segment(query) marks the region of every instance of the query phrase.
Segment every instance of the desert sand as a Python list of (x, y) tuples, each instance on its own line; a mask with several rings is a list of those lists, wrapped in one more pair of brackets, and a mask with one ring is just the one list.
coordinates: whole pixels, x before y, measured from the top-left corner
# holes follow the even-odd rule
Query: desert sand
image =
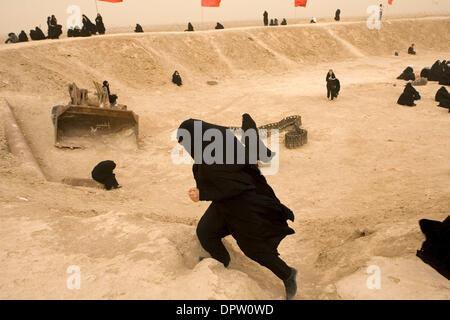
[[(297, 232), (280, 243), (279, 251), (285, 261), (299, 270), (297, 299), (450, 299), (450, 282), (414, 255), (425, 239), (417, 224), (420, 218), (443, 220), (450, 212), (450, 116), (446, 109), (436, 107), (434, 96), (439, 87), (436, 81), (418, 89), (422, 98), (413, 109), (395, 104), (406, 82), (395, 79), (407, 65), (413, 65), (417, 73), (438, 59), (450, 59), (450, 17), (388, 19), (380, 30), (368, 30), (364, 21), (294, 25), (276, 28), (244, 27), (220, 31), (180, 32), (160, 32), (140, 34), (115, 34), (85, 39), (65, 39), (0, 46), (0, 97), (8, 101), (28, 142), (48, 181), (42, 181), (9, 151), (4, 134), (0, 130), (0, 299), (284, 299), (284, 286), (272, 273), (244, 256), (231, 237), (224, 239), (233, 260), (227, 269), (213, 259), (197, 260), (203, 253), (195, 234), (195, 225), (210, 203), (191, 203), (186, 193), (194, 184), (190, 165), (173, 165), (169, 154), (177, 142), (171, 141), (171, 134), (183, 120), (191, 117), (222, 125), (239, 126), (242, 113), (250, 113), (259, 125), (277, 121), (289, 115), (301, 115), (309, 136), (308, 144), (296, 150), (286, 149), (280, 136), (280, 172), (267, 178), (281, 201), (294, 211), (296, 218), (291, 225)], [(55, 149), (50, 114), (51, 106), (68, 103), (67, 84), (74, 81), (81, 87), (93, 89), (92, 81), (108, 80), (119, 99), (140, 116), (139, 147), (119, 142), (82, 150)], [(116, 175), (124, 188), (109, 192), (100, 189), (68, 186), (59, 183), (65, 177), (88, 178), (95, 163), (111, 158), (118, 164)], [(343, 85), (339, 99), (331, 102), (326, 99), (325, 74), (332, 67)], [(367, 269), (371, 265), (380, 266), (382, 288), (373, 291), (366, 287)], [(77, 265), (81, 271), (81, 289), (67, 289), (67, 267)], [(174, 69), (181, 72), (185, 85), (179, 88), (169, 83)], [(418, 56), (406, 55), (407, 47), (414, 41)], [(211, 79), (219, 83), (215, 86), (206, 85)]]

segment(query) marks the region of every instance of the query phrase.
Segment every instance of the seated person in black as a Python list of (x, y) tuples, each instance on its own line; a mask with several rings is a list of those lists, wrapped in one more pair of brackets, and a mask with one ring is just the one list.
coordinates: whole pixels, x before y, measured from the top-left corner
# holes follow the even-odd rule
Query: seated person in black
[(175, 71), (172, 77), (172, 82), (177, 85), (180, 86), (182, 86), (182, 80), (180, 75), (178, 71)]
[(103, 161), (96, 165), (92, 171), (91, 175), (94, 180), (104, 185), (105, 189), (108, 190), (120, 188), (120, 186), (117, 181), (113, 172), (117, 165), (111, 160), (106, 160), (108, 161)]

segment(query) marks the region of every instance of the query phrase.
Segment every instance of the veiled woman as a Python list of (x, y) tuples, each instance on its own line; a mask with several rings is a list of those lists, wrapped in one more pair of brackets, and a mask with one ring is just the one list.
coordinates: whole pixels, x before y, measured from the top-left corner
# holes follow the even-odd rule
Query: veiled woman
[(221, 262), (226, 268), (230, 262), (230, 256), (223, 244), (221, 239), (229, 235), (236, 239), (238, 245), (246, 256), (269, 269), (279, 278), (283, 281), (286, 291), (286, 299), (291, 299), (295, 296), (297, 289), (296, 279), (297, 270), (289, 266), (279, 257), (278, 246), (282, 239), (288, 235), (295, 233), (287, 224), (287, 220), (294, 221), (294, 216), (292, 211), (281, 203), (257, 166), (257, 160), (269, 162), (274, 155), (259, 139), (255, 122), (247, 113), (243, 118), (244, 137), (241, 144), (229, 129), (199, 120), (191, 119), (184, 121), (180, 126), (177, 133), (178, 141), (191, 156), (194, 160), (193, 171), (196, 187), (189, 190), (189, 196), (193, 202), (204, 201), (211, 201), (210, 205), (200, 220), (197, 227), (197, 235), (202, 246), (213, 258)]

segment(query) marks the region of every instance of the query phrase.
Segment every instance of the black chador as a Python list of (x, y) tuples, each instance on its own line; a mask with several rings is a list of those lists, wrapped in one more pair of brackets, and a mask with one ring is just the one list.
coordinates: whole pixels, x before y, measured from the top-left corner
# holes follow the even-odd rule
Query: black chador
[(442, 71), (441, 76), (439, 80), (439, 84), (444, 85), (449, 85), (450, 87), (450, 67), (449, 62), (444, 61), (441, 65), (442, 65)]
[(340, 81), (336, 78), (334, 77), (334, 73), (329, 79), (327, 74), (327, 98), (333, 100), (333, 99), (338, 97), (340, 90)]
[(420, 227), (426, 238), (421, 249), (417, 251), (417, 256), (424, 262), (432, 267), (443, 276), (450, 280), (450, 215), (443, 222), (425, 219), (420, 220), (419, 223)]
[(224, 29), (224, 27), (221, 23), (217, 22), (217, 24), (215, 28), (215, 29), (219, 30)]
[(173, 83), (179, 86), (182, 86), (182, 80), (180, 75), (178, 71), (175, 71), (173, 75), (172, 76), (172, 83)]
[(429, 73), (428, 80), (431, 81), (440, 81), (440, 79), (442, 75), (442, 70), (441, 63), (438, 59), (432, 66), (430, 71)]
[(97, 33), (97, 26), (91, 22), (91, 21), (87, 16), (83, 14), (82, 17), (82, 24), (83, 22), (82, 32), (83, 36), (87, 36), (94, 35)]
[(22, 30), (20, 34), (19, 35), (18, 40), (19, 38), (19, 42), (25, 42), (29, 41), (27, 34)]
[(194, 31), (194, 28), (192, 24), (191, 23), (190, 21), (188, 24), (188, 27), (185, 31), (191, 32)]
[[(194, 159), (193, 173), (198, 193), (198, 200), (212, 202), (201, 219), (197, 227), (197, 235), (202, 246), (213, 258), (228, 266), (230, 262), (230, 256), (223, 244), (221, 239), (229, 235), (236, 239), (238, 245), (245, 255), (269, 269), (284, 282), (286, 290), (286, 298), (291, 300), (297, 291), (296, 280), (297, 271), (286, 264), (280, 257), (277, 249), (280, 242), (288, 235), (295, 233), (287, 224), (287, 220), (294, 221), (294, 215), (292, 211), (281, 203), (253, 160), (260, 157), (256, 154), (248, 158), (249, 152), (244, 149), (255, 150), (249, 145), (245, 146), (225, 127), (215, 125), (198, 120), (190, 119), (183, 122), (179, 128), (177, 136), (179, 142)], [(218, 146), (215, 140), (211, 142), (202, 139), (204, 133), (210, 129), (214, 129), (227, 143)], [(243, 119), (243, 127), (255, 130), (256, 126), (250, 116), (246, 115)], [(211, 149), (212, 143), (216, 147), (212, 153), (216, 156), (215, 160), (201, 159), (202, 154)], [(261, 151), (261, 155), (272, 153), (265, 146)], [(261, 161), (271, 161), (262, 156)], [(242, 160), (238, 155), (247, 154)], [(251, 140), (256, 143), (255, 139)]]
[(264, 26), (268, 26), (269, 22), (268, 16), (268, 12), (266, 10), (263, 15), (263, 20)]
[(399, 105), (410, 106), (416, 106), (415, 101), (416, 100), (420, 100), (421, 98), (420, 94), (419, 93), (411, 84), (412, 83), (408, 83), (405, 87), (404, 91), (403, 92), (400, 96), (397, 102)]
[(341, 11), (340, 9), (337, 9), (335, 14), (335, 18), (333, 18), (337, 21), (340, 21), (340, 17)]
[(415, 79), (415, 75), (412, 67), (408, 66), (402, 73), (401, 75), (397, 77), (397, 79), (402, 80), (410, 81), (410, 80), (414, 81)]
[(98, 33), (102, 35), (105, 34), (106, 29), (105, 28), (102, 17), (100, 14), (97, 14), (97, 16), (95, 20), (96, 22), (96, 26)]
[(449, 109), (449, 113), (450, 111), (450, 94), (445, 87), (441, 87), (436, 93), (435, 97), (435, 101), (439, 102), (439, 105), (437, 106)]
[(117, 181), (113, 172), (113, 171), (116, 167), (116, 165), (113, 161), (109, 160), (105, 160), (107, 161), (103, 161), (96, 165), (91, 174), (93, 179), (98, 182), (104, 185), (105, 189), (107, 190), (116, 189), (120, 187)]
[(134, 32), (139, 33), (143, 33), (144, 31), (141, 25), (140, 24), (136, 24), (136, 26)]

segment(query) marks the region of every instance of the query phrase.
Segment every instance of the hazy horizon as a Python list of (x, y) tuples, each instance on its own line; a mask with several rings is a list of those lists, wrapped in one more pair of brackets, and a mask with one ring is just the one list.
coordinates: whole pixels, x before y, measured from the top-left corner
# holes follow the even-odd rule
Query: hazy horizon
[[(200, 0), (124, 0), (124, 3), (109, 3), (97, 1), (98, 8), (103, 17), (106, 27), (118, 27), (133, 26), (137, 23), (144, 25), (185, 24), (189, 21), (198, 22), (202, 19), (206, 22), (216, 22), (256, 20), (262, 19), (262, 13), (266, 9), (272, 17), (291, 19), (295, 17), (302, 19), (307, 19), (314, 16), (318, 18), (332, 18), (336, 9), (340, 8), (342, 12), (341, 19), (368, 16), (366, 12), (368, 5), (384, 4), (385, 8), (384, 12), (385, 16), (394, 15), (429, 15), (450, 14), (450, 0), (394, 0), (394, 5), (388, 5), (387, 0), (309, 0), (306, 8), (294, 8), (294, 0), (247, 0), (244, 5), (242, 0), (222, 0), (221, 8), (207, 8), (201, 9)], [(17, 0), (13, 1), (0, 1), (0, 8), (1, 15), (0, 24), (0, 33), (27, 31), (37, 26), (41, 26), (46, 33), (46, 17), (54, 13), (65, 30), (68, 16), (67, 8), (72, 5), (78, 5), (84, 13), (94, 20), (96, 13), (96, 0), (37, 0)]]

